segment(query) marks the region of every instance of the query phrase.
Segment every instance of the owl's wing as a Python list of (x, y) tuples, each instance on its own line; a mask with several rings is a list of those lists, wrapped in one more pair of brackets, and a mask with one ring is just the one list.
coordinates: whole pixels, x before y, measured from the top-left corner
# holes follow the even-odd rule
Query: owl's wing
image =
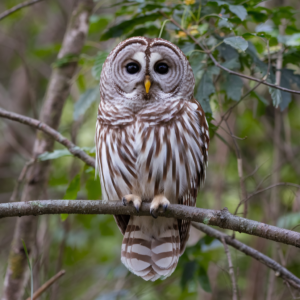
[[(199, 161), (194, 161), (195, 165), (199, 166), (196, 173), (191, 179), (191, 187), (185, 191), (185, 192), (178, 200), (178, 204), (190, 206), (196, 206), (196, 202), (198, 190), (200, 186), (204, 181), (205, 177), (205, 172), (208, 156), (209, 139), (208, 126), (205, 116), (204, 112), (200, 104), (194, 99), (190, 102), (194, 103), (193, 107), (197, 108), (193, 112), (193, 114), (189, 115), (189, 121), (194, 132), (190, 132), (190, 136), (185, 138), (191, 138), (199, 140), (197, 143), (187, 143), (189, 148), (184, 150), (197, 154), (196, 153), (201, 155), (194, 155), (194, 159)], [(178, 219), (178, 223), (180, 238), (180, 255), (183, 253), (189, 236), (190, 228), (190, 220), (182, 220)], [(198, 158), (202, 158), (202, 160)]]

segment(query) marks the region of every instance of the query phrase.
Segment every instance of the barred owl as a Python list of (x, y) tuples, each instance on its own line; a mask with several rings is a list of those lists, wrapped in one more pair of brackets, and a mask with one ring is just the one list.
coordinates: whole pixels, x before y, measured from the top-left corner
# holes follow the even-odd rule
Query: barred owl
[(120, 215), (114, 216), (120, 230), (124, 236), (121, 251), (121, 261), (130, 271), (146, 280), (154, 281), (159, 278), (163, 279), (171, 275), (177, 265), (179, 257), (184, 252), (190, 229), (190, 221), (161, 217), (157, 217), (157, 212), (161, 209), (165, 211), (170, 203), (195, 206), (197, 194), (200, 184), (204, 181), (208, 155), (209, 137), (208, 126), (202, 106), (193, 98), (194, 84), (194, 76), (188, 60), (179, 48), (168, 41), (158, 38), (133, 37), (122, 42), (110, 53), (103, 66), (100, 82), (101, 101), (99, 105), (96, 126), (96, 161), (102, 187), (103, 200), (122, 200), (124, 205), (133, 205), (138, 211), (142, 202), (151, 202), (150, 212), (153, 217)]

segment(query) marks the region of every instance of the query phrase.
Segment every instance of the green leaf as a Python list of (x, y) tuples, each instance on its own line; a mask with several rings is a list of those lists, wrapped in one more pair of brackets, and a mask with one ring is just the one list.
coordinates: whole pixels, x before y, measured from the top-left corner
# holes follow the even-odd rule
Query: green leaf
[(212, 76), (206, 71), (203, 75), (201, 79), (197, 89), (196, 96), (195, 96), (197, 100), (201, 105), (204, 111), (205, 112), (212, 113), (212, 112), (209, 101), (209, 96), (214, 93), (215, 93), (215, 89), (213, 83)]
[(195, 261), (190, 261), (184, 264), (183, 272), (181, 278), (181, 284), (183, 290), (186, 286), (187, 286), (188, 282), (193, 280), (197, 266), (197, 262)]
[(73, 62), (77, 62), (79, 59), (79, 55), (75, 54), (67, 54), (61, 58), (57, 59), (52, 65), (53, 68), (59, 68), (63, 67), (68, 64)]
[(247, 15), (247, 11), (244, 6), (240, 5), (229, 5), (229, 10), (236, 15), (243, 21), (246, 19)]
[(245, 51), (248, 47), (248, 43), (243, 37), (239, 36), (235, 36), (233, 37), (229, 37), (224, 39), (224, 43), (228, 44), (229, 45), (238, 50)]
[(64, 221), (68, 218), (68, 214), (60, 214), (61, 220), (62, 221)]
[(109, 22), (112, 18), (112, 16), (110, 15), (102, 16), (104, 15), (92, 15), (89, 20), (90, 25), (89, 28), (89, 34), (95, 33), (99, 33), (105, 29), (108, 26)]
[(63, 199), (70, 200), (75, 200), (77, 198), (77, 194), (80, 189), (80, 174), (77, 174), (71, 181), (69, 185), (63, 198)]
[[(291, 93), (283, 91), (279, 91), (281, 92), (281, 96), (282, 100), (280, 104), (279, 104), (281, 111), (282, 111), (288, 107), (292, 99)], [(281, 86), (286, 88), (291, 89), (290, 82), (288, 76), (284, 76), (284, 73), (282, 69), (281, 74), (281, 79), (280, 84)]]
[[(193, 52), (190, 54), (189, 61), (191, 66), (195, 77), (197, 77), (197, 74), (202, 70), (203, 66), (203, 62), (202, 62), (205, 56), (205, 54), (198, 52)], [(188, 45), (192, 45), (193, 46), (192, 44), (188, 44)], [(181, 49), (183, 50), (182, 47)], [(184, 45), (186, 45), (185, 43)]]
[[(80, 174), (77, 174), (71, 181), (69, 185), (63, 198), (63, 199), (68, 200), (74, 200), (77, 198), (77, 194), (80, 189)], [(61, 221), (65, 221), (67, 219), (68, 215), (69, 214), (61, 214), (60, 217), (61, 217)]]
[(98, 87), (88, 89), (80, 96), (79, 100), (75, 103), (74, 107), (74, 111), (73, 116), (74, 120), (78, 120), (80, 116), (84, 115), (84, 114), (87, 110), (92, 104), (94, 102), (97, 100), (101, 100), (100, 99), (99, 87), (97, 86)]
[(101, 190), (100, 181), (98, 177), (95, 178), (95, 170), (93, 169), (94, 172), (91, 172), (89, 178), (87, 179), (85, 187), (87, 192), (87, 196), (88, 200), (96, 200), (101, 199)]
[(242, 79), (238, 76), (230, 74), (226, 76), (228, 77), (227, 78), (225, 83), (225, 87), (226, 93), (228, 98), (233, 100), (235, 101), (239, 101), (241, 98), (243, 83)]
[(105, 61), (108, 55), (108, 52), (98, 52), (98, 53), (95, 60), (94, 66), (92, 68), (91, 72), (93, 76), (96, 80), (100, 80), (100, 77), (102, 69), (103, 64)]
[(199, 282), (201, 287), (205, 292), (210, 293), (212, 292), (209, 280), (207, 273), (207, 272), (204, 268), (204, 267), (199, 264), (198, 266), (197, 277), (197, 278)]
[(290, 213), (283, 216), (279, 218), (277, 222), (277, 226), (281, 228), (291, 229), (300, 224), (300, 213), (298, 212), (294, 213)]
[(254, 91), (253, 90), (250, 94), (251, 96), (257, 99), (263, 103), (263, 104), (268, 105), (269, 105), (269, 103), (267, 99), (266, 99), (262, 96)]
[(125, 37), (128, 38), (138, 36), (144, 36), (153, 37), (157, 37), (159, 35), (160, 29), (154, 25), (151, 25), (147, 27), (144, 26), (137, 28), (128, 35)]
[(239, 58), (233, 58), (233, 59), (226, 61), (222, 64), (222, 66), (227, 68), (231, 70), (235, 69), (239, 69), (240, 67), (240, 63), (238, 59)]
[(286, 40), (285, 44), (288, 46), (300, 46), (300, 33), (295, 33), (297, 34), (294, 34), (290, 36), (286, 36)]
[(151, 14), (145, 15), (144, 16), (134, 17), (129, 20), (124, 21), (110, 28), (101, 36), (100, 41), (105, 41), (111, 38), (119, 37), (125, 34), (127, 34), (132, 30), (133, 30), (135, 26), (139, 25), (143, 25), (147, 22), (152, 22), (162, 17), (161, 14), (155, 13)]
[(269, 91), (271, 95), (272, 101), (273, 99), (273, 105), (277, 108), (280, 104), (282, 100), (281, 90), (280, 92), (280, 90), (275, 88), (269, 87)]
[(272, 37), (271, 35), (263, 31), (261, 31), (257, 33), (250, 33), (248, 32), (242, 35), (242, 37), (248, 40), (249, 39), (253, 37), (258, 37), (256, 36), (268, 39), (271, 39)]
[(64, 149), (60, 150), (55, 150), (52, 152), (45, 152), (38, 156), (38, 159), (41, 161), (51, 160), (66, 156), (72, 156), (72, 154), (67, 149)]
[(214, 0), (209, 1), (211, 2), (215, 2), (220, 6), (224, 6), (224, 5), (228, 6), (230, 11), (236, 15), (243, 21), (245, 20), (247, 15), (247, 11), (244, 6), (240, 5), (232, 5), (226, 2), (227, 1)]

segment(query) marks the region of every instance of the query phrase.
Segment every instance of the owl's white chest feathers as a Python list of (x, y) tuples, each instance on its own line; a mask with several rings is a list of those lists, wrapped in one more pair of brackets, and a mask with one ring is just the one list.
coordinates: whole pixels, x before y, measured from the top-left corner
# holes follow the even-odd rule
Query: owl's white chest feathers
[(200, 183), (204, 180), (207, 160), (208, 138), (207, 123), (201, 108), (197, 103), (179, 100), (161, 105), (154, 105), (149, 108), (134, 115), (128, 110), (117, 111), (117, 107), (100, 105), (98, 118), (96, 126), (96, 144), (97, 152), (96, 159), (101, 181), (103, 200), (121, 200), (124, 195), (131, 194), (139, 195), (142, 199), (151, 201), (155, 195), (164, 194), (171, 203), (178, 203), (178, 199), (185, 193), (198, 188)]

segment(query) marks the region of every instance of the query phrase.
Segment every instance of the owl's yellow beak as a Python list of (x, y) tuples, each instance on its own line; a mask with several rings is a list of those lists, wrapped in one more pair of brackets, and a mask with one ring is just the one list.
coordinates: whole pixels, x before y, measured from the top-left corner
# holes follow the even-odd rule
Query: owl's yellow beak
[(150, 77), (151, 76), (147, 75), (146, 74), (144, 82), (146, 92), (148, 95), (151, 86)]

